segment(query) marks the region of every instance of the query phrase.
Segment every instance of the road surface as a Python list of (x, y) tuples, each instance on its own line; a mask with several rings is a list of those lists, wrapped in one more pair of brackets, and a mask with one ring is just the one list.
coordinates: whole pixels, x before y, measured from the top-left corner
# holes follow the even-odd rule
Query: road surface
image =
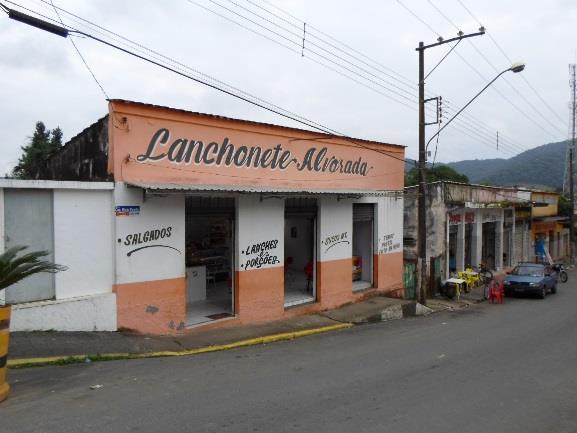
[(482, 304), (466, 310), (436, 314), (426, 317), (355, 327), (347, 330), (285, 342), (189, 357), (106, 362), (78, 365), (13, 370), (9, 373), (13, 388), (11, 397), (0, 406), (0, 431), (8, 433), (201, 432), (344, 432), (462, 433), (513, 432), (577, 432), (577, 286), (574, 278), (545, 299), (508, 299), (504, 305)]

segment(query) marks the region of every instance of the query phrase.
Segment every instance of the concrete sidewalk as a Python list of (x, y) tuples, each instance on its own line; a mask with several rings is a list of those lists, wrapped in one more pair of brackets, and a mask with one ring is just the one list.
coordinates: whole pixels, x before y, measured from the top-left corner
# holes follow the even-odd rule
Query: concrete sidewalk
[(358, 303), (312, 315), (300, 316), (294, 318), (254, 325), (204, 331), (199, 327), (181, 335), (171, 336), (148, 336), (116, 332), (11, 332), (8, 366), (13, 368), (36, 365), (59, 364), (97, 360), (167, 356), (179, 356), (292, 339), (308, 335), (342, 329), (359, 324), (398, 319), (410, 316), (427, 314), (436, 310), (457, 309), (469, 306), (466, 302), (431, 300), (431, 309), (411, 301), (377, 296)]

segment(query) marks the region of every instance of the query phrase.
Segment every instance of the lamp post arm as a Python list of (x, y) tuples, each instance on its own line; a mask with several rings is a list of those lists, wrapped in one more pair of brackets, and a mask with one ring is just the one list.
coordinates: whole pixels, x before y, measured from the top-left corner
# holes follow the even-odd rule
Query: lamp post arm
[(464, 106), (444, 125), (427, 141), (426, 148), (428, 148), (429, 143), (437, 136), (462, 112), (479, 96), (492, 84), (502, 75), (512, 69), (508, 68), (500, 73), (487, 84)]

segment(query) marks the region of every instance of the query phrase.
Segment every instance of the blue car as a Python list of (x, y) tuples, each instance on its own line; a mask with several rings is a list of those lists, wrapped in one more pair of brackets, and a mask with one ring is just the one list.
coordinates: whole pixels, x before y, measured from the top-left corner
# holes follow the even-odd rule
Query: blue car
[(557, 275), (548, 265), (535, 263), (519, 263), (506, 277), (503, 283), (506, 296), (519, 295), (535, 295), (542, 299), (546, 297), (547, 293), (557, 293)]

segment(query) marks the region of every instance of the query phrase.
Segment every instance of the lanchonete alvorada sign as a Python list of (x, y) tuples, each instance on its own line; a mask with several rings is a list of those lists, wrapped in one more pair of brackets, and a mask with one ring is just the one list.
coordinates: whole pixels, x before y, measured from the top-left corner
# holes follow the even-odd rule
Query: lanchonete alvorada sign
[(136, 160), (141, 163), (167, 161), (173, 164), (182, 165), (199, 165), (210, 166), (286, 170), (292, 167), (299, 171), (306, 171), (322, 173), (338, 173), (365, 176), (372, 167), (368, 167), (368, 163), (361, 157), (354, 159), (341, 158), (330, 154), (328, 147), (311, 147), (300, 157), (279, 144), (271, 148), (263, 148), (259, 146), (234, 145), (227, 136), (220, 142), (205, 142), (198, 140), (182, 138), (171, 139), (171, 134), (168, 128), (161, 128), (156, 131), (151, 138), (145, 153), (137, 155)]

